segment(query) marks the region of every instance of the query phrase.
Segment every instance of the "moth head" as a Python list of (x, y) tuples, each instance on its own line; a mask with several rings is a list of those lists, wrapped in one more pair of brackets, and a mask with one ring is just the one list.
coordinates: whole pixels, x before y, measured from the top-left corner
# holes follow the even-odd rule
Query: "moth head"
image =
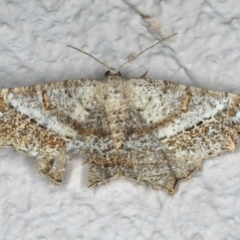
[(105, 76), (114, 75), (122, 76), (121, 75), (121, 74), (118, 70), (112, 69), (109, 70), (105, 72)]

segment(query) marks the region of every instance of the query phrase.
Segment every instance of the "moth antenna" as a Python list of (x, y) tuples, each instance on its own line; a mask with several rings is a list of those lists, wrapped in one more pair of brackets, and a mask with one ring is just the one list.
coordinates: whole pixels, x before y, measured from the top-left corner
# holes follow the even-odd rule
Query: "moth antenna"
[(111, 70), (111, 68), (104, 63), (99, 60), (90, 54), (82, 50), (77, 48), (70, 45), (67, 45), (67, 47), (69, 47), (81, 52), (84, 54), (85, 54), (92, 58), (99, 63), (103, 65), (108, 69)]
[(163, 39), (152, 45), (148, 47), (144, 50), (136, 55), (136, 56), (129, 60), (125, 62), (121, 65), (120, 66), (118, 69), (118, 71), (126, 64), (131, 61), (135, 59), (142, 54), (151, 48), (164, 41), (172, 37), (173, 36), (178, 34), (179, 33), (175, 33)]

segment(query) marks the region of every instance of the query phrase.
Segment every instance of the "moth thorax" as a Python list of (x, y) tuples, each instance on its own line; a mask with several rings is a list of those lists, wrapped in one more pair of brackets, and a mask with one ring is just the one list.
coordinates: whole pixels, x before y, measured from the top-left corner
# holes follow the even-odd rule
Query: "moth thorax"
[(126, 99), (124, 95), (121, 91), (121, 88), (117, 87), (115, 88), (111, 88), (107, 89), (109, 90), (105, 97), (104, 102), (106, 114), (108, 120), (109, 126), (111, 133), (116, 149), (119, 149), (123, 147), (123, 144), (126, 140), (126, 134), (128, 115), (128, 107)]

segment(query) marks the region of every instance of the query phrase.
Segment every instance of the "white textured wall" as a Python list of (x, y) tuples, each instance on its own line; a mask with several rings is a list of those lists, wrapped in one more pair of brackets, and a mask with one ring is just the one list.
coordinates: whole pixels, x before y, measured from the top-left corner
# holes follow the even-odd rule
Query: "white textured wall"
[[(171, 0), (167, 1), (153, 0), (144, 1), (138, 0), (113, 1), (101, 0), (40, 0), (36, 1), (22, 0), (0, 0), (0, 88), (37, 84), (77, 78), (92, 78), (101, 79), (106, 71), (104, 67), (86, 56), (72, 49), (66, 48), (67, 43), (78, 47), (92, 54), (113, 67), (117, 67), (128, 58), (160, 39), (178, 31), (178, 35), (147, 52), (138, 59), (121, 70), (123, 77), (138, 77), (148, 70), (148, 77), (167, 80), (214, 90), (226, 91), (240, 94), (240, 0)], [(81, 159), (75, 159), (68, 165), (65, 183), (60, 188), (52, 186), (47, 179), (38, 174), (37, 165), (34, 160), (21, 153), (8, 149), (0, 150), (0, 239), (6, 240), (11, 239), (118, 239), (149, 239), (154, 240), (165, 239), (222, 239), (231, 240), (240, 238), (240, 145), (235, 153), (228, 153), (221, 156), (204, 162), (202, 171), (190, 179), (181, 183), (175, 195), (169, 196), (162, 190), (158, 191), (120, 179), (100, 187), (90, 189), (86, 188), (88, 165), (82, 166)], [(152, 18), (144, 18), (140, 15), (150, 15)]]

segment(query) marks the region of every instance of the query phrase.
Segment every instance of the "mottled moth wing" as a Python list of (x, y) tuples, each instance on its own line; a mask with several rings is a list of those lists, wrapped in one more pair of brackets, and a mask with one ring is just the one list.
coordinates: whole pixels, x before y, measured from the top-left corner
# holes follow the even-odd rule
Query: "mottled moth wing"
[(240, 129), (240, 99), (239, 95), (211, 91), (177, 84), (165, 81), (149, 79), (125, 79), (112, 72), (102, 81), (84, 79), (67, 81), (42, 85), (0, 90), (0, 147), (11, 146), (38, 159), (39, 171), (50, 176), (55, 184), (62, 182), (64, 168), (72, 152), (79, 152), (87, 157), (89, 165), (88, 187), (118, 175), (140, 182), (149, 183), (154, 189), (165, 188), (170, 194), (174, 192), (178, 181), (186, 178), (193, 172), (201, 167), (201, 161), (210, 156), (218, 155), (225, 151), (233, 151), (236, 147), (236, 143)]
[(55, 184), (62, 182), (64, 168), (68, 159), (69, 153), (80, 150), (84, 152), (86, 148), (89, 148), (89, 132), (94, 131), (97, 127), (101, 118), (101, 107), (96, 99), (97, 90), (100, 82), (95, 80), (81, 79), (47, 84), (36, 86), (23, 87), (0, 90), (0, 147), (4, 147), (11, 146), (17, 150), (23, 151), (32, 156), (37, 158), (39, 166), (39, 171), (50, 176)]
[(169, 193), (173, 193), (176, 185), (179, 180), (187, 178), (194, 171), (200, 169), (202, 160), (210, 156), (218, 155), (225, 151), (234, 151), (236, 147), (236, 143), (240, 129), (240, 96), (227, 93), (210, 91), (198, 88), (181, 85), (166, 81), (147, 79), (129, 79), (128, 84), (127, 93), (133, 121), (132, 136), (128, 139), (131, 143), (133, 151), (139, 157), (136, 157), (135, 166), (129, 174), (126, 174), (130, 179), (132, 175), (138, 181), (147, 182), (154, 188), (164, 187)]

